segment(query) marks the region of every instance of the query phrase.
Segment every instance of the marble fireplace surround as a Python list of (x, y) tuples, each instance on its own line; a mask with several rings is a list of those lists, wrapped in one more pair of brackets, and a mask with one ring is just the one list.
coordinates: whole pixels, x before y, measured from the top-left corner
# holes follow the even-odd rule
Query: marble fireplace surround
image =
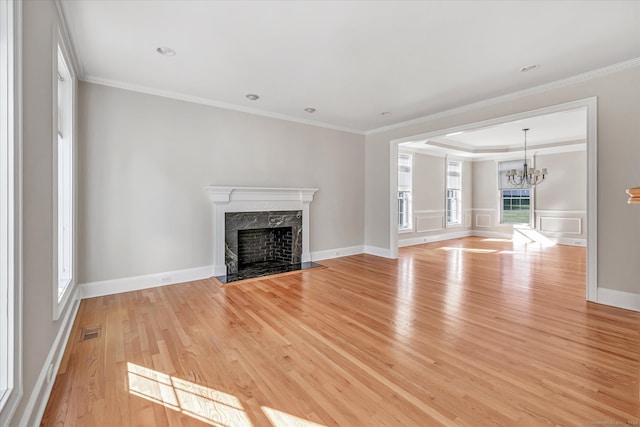
[(302, 211), (302, 245), (301, 262), (311, 262), (309, 239), (309, 205), (313, 200), (313, 196), (318, 189), (312, 188), (279, 188), (255, 187), (207, 186), (205, 189), (213, 206), (213, 257), (214, 265), (213, 276), (223, 276), (227, 274), (225, 260), (225, 213), (230, 212), (258, 212), (281, 211)]
[[(294, 265), (301, 264), (302, 240), (302, 210), (293, 211), (227, 212), (225, 216), (225, 260), (227, 276), (237, 274), (244, 264), (248, 264), (265, 262), (280, 265), (285, 264)], [(246, 238), (248, 232), (250, 237)]]

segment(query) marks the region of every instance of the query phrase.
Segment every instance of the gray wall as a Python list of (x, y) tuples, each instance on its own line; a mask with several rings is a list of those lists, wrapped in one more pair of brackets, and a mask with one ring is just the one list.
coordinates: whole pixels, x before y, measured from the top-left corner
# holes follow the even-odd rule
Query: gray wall
[[(535, 163), (538, 168), (545, 167), (551, 172), (544, 183), (534, 188), (533, 198), (534, 226), (543, 234), (551, 238), (572, 239), (586, 240), (586, 222), (587, 165), (586, 150), (561, 153), (554, 153), (535, 156)], [(498, 160), (485, 160), (473, 162), (474, 185), (473, 190), (473, 226), (475, 230), (505, 233), (512, 233), (512, 226), (500, 224), (500, 209), (497, 179)], [(550, 232), (546, 225), (550, 219), (560, 231)], [(580, 233), (573, 233), (574, 227), (580, 228)], [(490, 218), (490, 227), (485, 226), (485, 221)], [(540, 220), (541, 216), (544, 222), (542, 230)]]
[(364, 140), (363, 136), (92, 84), (82, 82), (79, 86), (79, 240), (79, 281), (83, 283), (212, 265), (212, 207), (203, 189), (207, 185), (298, 187), (320, 188), (310, 206), (310, 246), (311, 252), (362, 245), (364, 238)]
[(498, 185), (497, 182), (497, 175), (496, 162), (493, 160), (487, 160), (483, 161), (477, 161), (473, 162), (473, 166), (472, 173), (474, 185), (472, 198), (473, 208), (476, 209), (495, 209), (497, 205), (497, 201), (496, 190)]
[(586, 151), (571, 152), (542, 155), (536, 156), (536, 168), (544, 167), (548, 169), (551, 173), (543, 184), (536, 187), (536, 209), (547, 210), (587, 210), (587, 188)]
[[(413, 172), (414, 182), (413, 188), (414, 232), (398, 232), (399, 245), (403, 245), (405, 240), (412, 244), (421, 243), (420, 237), (437, 236), (445, 239), (447, 234), (473, 229), (482, 232), (512, 233), (513, 228), (511, 224), (500, 224), (500, 206), (497, 179), (498, 160), (463, 160), (463, 219), (464, 227), (456, 226), (428, 232), (419, 232), (416, 228), (417, 220), (421, 216), (435, 219), (439, 214), (444, 221), (445, 173), (445, 157), (423, 153), (413, 152), (414, 158)], [(577, 242), (583, 244), (586, 237), (586, 188), (587, 184), (586, 165), (586, 150), (539, 155), (535, 157), (536, 165), (549, 169), (552, 173), (544, 184), (535, 188), (533, 202), (534, 216), (533, 225), (543, 234), (551, 238), (558, 238), (565, 243)], [(550, 226), (560, 231), (549, 231)], [(400, 152), (409, 152), (401, 148)], [(573, 229), (580, 229), (577, 234)]]
[[(53, 37), (57, 26), (57, 15), (52, 1), (27, 1), (22, 3), (23, 13), (22, 73), (23, 107), (23, 150), (22, 154), (23, 206), (22, 222), (23, 238), (23, 292), (22, 296), (23, 318), (22, 336), (23, 350), (23, 397), (11, 424), (16, 424), (21, 417), (61, 325), (61, 321), (53, 321), (53, 288), (57, 275), (57, 255), (54, 249), (55, 228), (54, 191), (54, 157), (53, 146), (57, 132), (53, 126), (54, 87), (55, 65), (54, 47), (56, 42)], [(59, 319), (64, 319), (66, 312), (62, 312)], [(69, 303), (66, 310), (73, 306)]]
[(598, 101), (597, 135), (598, 143), (598, 187), (598, 214), (598, 286), (626, 292), (639, 293), (640, 264), (619, 262), (623, 259), (638, 259), (640, 255), (640, 225), (638, 208), (626, 205), (625, 188), (637, 186), (640, 181), (640, 168), (636, 167), (640, 155), (640, 123), (637, 119), (640, 115), (640, 72), (636, 67), (569, 85), (527, 95), (519, 98), (487, 104), (448, 115), (440, 115), (424, 121), (402, 127), (366, 135), (366, 156), (365, 177), (366, 187), (365, 210), (365, 245), (389, 249), (390, 241), (389, 196), (390, 140), (454, 127), (595, 96)]
[[(400, 151), (413, 154), (413, 187), (412, 191), (413, 203), (413, 231), (403, 231), (398, 233), (399, 244), (403, 245), (403, 240), (413, 244), (420, 243), (420, 238), (427, 238), (436, 235), (440, 238), (449, 233), (457, 233), (471, 228), (471, 224), (465, 224), (466, 215), (470, 214), (473, 190), (472, 185), (472, 162), (468, 160), (458, 159), (451, 156), (451, 160), (462, 160), (463, 195), (462, 208), (462, 225), (446, 227), (445, 222), (445, 215), (446, 157), (400, 149)], [(441, 228), (430, 231), (419, 231), (418, 223), (421, 219), (429, 227), (435, 227), (439, 220)]]
[(427, 210), (437, 210), (444, 209), (445, 185), (445, 161), (444, 157), (439, 157), (418, 153), (413, 153), (414, 157), (413, 174), (413, 199), (414, 211)]
[(587, 151), (579, 151), (536, 156), (536, 167), (544, 167), (551, 171), (557, 171), (548, 176), (548, 181), (535, 188), (535, 227), (543, 234), (552, 238), (561, 238), (568, 242), (574, 241), (579, 242), (587, 238), (587, 218), (586, 214), (587, 206)]

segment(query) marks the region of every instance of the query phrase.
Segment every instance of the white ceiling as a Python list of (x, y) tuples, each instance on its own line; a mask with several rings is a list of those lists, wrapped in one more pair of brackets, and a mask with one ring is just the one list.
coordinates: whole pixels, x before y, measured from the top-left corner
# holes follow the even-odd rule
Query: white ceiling
[(464, 157), (481, 158), (509, 155), (523, 151), (524, 145), (524, 128), (528, 129), (527, 134), (527, 148), (539, 154), (545, 153), (580, 150), (586, 150), (587, 114), (585, 108), (571, 110), (557, 112), (465, 131), (461, 133), (457, 132), (403, 143), (403, 147), (421, 151), (453, 154)]
[[(172, 96), (224, 107), (300, 121), (310, 121), (334, 128), (364, 132), (562, 79), (640, 56), (640, 1), (241, 1), (174, 1), (60, 0), (78, 60), (81, 80)], [(161, 46), (171, 47), (178, 53), (172, 57), (161, 56), (155, 49)], [(539, 64), (537, 71), (519, 72), (521, 66)], [(244, 97), (251, 92), (261, 96), (256, 102)], [(303, 111), (307, 107), (317, 108), (313, 115)]]

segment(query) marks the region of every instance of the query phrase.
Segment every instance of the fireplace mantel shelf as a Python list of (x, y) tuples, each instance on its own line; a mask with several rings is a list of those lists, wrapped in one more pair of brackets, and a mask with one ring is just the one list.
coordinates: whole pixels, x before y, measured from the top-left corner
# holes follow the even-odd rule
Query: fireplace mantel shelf
[(303, 263), (311, 261), (309, 245), (309, 205), (318, 189), (313, 188), (242, 187), (226, 186), (206, 186), (205, 189), (213, 206), (213, 242), (214, 276), (226, 275), (225, 254), (225, 213), (230, 212), (291, 211), (302, 211), (302, 252), (301, 259)]
[(311, 202), (315, 193), (319, 189), (315, 188), (294, 188), (260, 187), (244, 187), (222, 186), (207, 186), (205, 189), (213, 203), (228, 203), (233, 200), (242, 201), (286, 201), (299, 200), (305, 202)]

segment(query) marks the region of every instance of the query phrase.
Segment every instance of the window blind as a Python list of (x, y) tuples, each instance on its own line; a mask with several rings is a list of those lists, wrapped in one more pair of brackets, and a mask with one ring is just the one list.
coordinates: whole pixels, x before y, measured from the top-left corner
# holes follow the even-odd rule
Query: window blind
[(411, 191), (412, 187), (412, 156), (409, 154), (398, 154), (398, 191)]
[(447, 189), (461, 189), (461, 162), (449, 161), (447, 169)]

